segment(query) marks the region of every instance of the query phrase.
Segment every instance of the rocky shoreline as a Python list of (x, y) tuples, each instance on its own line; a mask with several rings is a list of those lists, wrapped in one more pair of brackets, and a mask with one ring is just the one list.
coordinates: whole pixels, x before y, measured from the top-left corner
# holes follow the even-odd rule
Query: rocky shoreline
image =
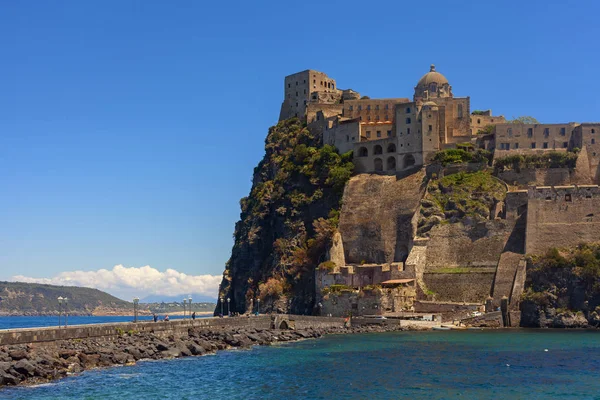
[(248, 348), (254, 345), (268, 345), (305, 339), (319, 338), (327, 334), (343, 334), (408, 330), (394, 326), (370, 325), (350, 328), (316, 328), (297, 330), (288, 330), (241, 328), (222, 329), (208, 328), (190, 328), (187, 336), (162, 338), (154, 334), (148, 333), (125, 332), (113, 341), (93, 339), (79, 339), (57, 342), (50, 346), (42, 344), (34, 345), (13, 345), (0, 347), (0, 388), (6, 386), (39, 384), (59, 379), (91, 369), (123, 365), (132, 365), (141, 360), (153, 360), (205, 355), (221, 350), (236, 348)]

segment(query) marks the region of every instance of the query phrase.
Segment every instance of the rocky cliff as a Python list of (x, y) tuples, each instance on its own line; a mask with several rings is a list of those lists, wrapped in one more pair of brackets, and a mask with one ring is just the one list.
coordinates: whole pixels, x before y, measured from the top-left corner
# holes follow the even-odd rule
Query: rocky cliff
[(552, 249), (542, 256), (533, 256), (529, 258), (527, 267), (526, 290), (523, 296), (521, 306), (521, 325), (527, 327), (550, 327), (554, 328), (600, 326), (600, 243), (594, 244), (582, 244), (574, 248), (564, 249)]
[[(260, 311), (286, 311), (290, 309), (297, 314), (311, 314), (314, 306), (314, 271), (325, 259), (325, 255), (338, 224), (342, 193), (354, 167), (351, 153), (339, 155), (334, 147), (322, 144), (320, 135), (312, 132), (296, 117), (282, 122), (270, 129), (265, 142), (265, 156), (254, 170), (253, 183), (249, 196), (240, 200), (241, 209), (240, 220), (236, 223), (231, 257), (226, 265), (219, 293), (221, 298), (230, 298), (230, 311), (237, 312), (256, 311), (260, 300)], [(222, 307), (219, 301), (214, 313), (219, 313)]]

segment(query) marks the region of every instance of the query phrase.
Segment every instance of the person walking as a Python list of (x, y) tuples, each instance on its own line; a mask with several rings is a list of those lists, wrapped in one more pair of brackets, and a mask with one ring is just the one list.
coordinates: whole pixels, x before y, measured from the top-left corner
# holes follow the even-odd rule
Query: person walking
[(195, 311), (194, 311), (191, 316), (194, 321), (196, 317), (196, 315)]

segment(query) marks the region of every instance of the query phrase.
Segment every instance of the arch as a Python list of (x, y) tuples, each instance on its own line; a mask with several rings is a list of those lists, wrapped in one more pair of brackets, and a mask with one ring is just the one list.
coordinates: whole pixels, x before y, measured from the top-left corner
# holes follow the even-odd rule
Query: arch
[(382, 146), (378, 145), (377, 144), (374, 148), (374, 154), (376, 155), (378, 154), (382, 154)]
[(279, 325), (278, 329), (282, 330), (286, 330), (289, 329), (289, 326), (286, 320), (283, 320)]
[(396, 169), (396, 158), (392, 156), (389, 156), (386, 163), (387, 169), (389, 171), (395, 171)]
[(429, 87), (430, 94), (431, 93), (437, 93), (437, 84), (435, 83), (431, 83)]
[(376, 172), (380, 172), (383, 171), (383, 163), (381, 158), (375, 158), (374, 163), (374, 169)]
[(361, 157), (367, 157), (368, 155), (368, 149), (365, 147), (360, 147), (358, 152), (358, 156)]
[(390, 143), (387, 147), (387, 153), (392, 153), (396, 152), (396, 145), (394, 143)]
[(404, 168), (408, 168), (409, 167), (415, 165), (416, 161), (413, 155), (411, 154), (407, 154), (404, 158)]

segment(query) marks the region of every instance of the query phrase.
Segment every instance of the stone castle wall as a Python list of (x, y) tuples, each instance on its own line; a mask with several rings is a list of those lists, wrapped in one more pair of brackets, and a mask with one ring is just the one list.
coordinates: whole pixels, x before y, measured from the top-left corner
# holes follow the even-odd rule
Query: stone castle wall
[(542, 254), (552, 247), (566, 247), (575, 246), (582, 242), (593, 242), (600, 241), (600, 188), (596, 185), (582, 185), (576, 186), (531, 187), (528, 192), (528, 205), (526, 231), (526, 253), (531, 254)]

